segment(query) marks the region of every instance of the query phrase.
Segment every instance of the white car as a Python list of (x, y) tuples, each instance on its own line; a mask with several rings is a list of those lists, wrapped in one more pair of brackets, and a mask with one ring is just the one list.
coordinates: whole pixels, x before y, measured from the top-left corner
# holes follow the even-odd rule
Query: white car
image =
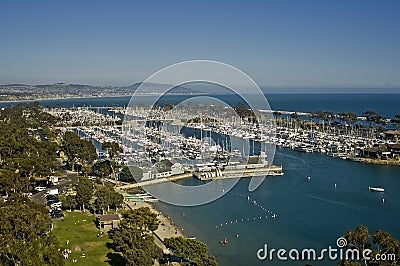
[(46, 187), (38, 186), (39, 187), (35, 187), (35, 190), (39, 192), (45, 191), (46, 189)]
[(57, 203), (53, 203), (50, 205), (51, 209), (61, 208), (62, 204), (61, 202), (55, 202)]

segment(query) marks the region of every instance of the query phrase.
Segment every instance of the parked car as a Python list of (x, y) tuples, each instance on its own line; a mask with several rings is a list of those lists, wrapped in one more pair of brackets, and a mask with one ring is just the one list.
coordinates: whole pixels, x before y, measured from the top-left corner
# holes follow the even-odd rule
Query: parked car
[(50, 215), (51, 218), (53, 219), (60, 218), (64, 217), (64, 214), (61, 212), (52, 212)]
[(47, 205), (49, 206), (55, 203), (59, 202), (59, 200), (57, 199), (49, 199), (51, 200), (47, 200)]
[(34, 188), (36, 190), (34, 191), (41, 192), (47, 190), (45, 189), (47, 188), (42, 186), (38, 186)]
[(48, 190), (46, 194), (49, 195), (58, 195), (59, 193), (59, 192), (58, 188), (54, 188), (56, 189), (50, 189), (49, 192)]
[(60, 215), (64, 216), (62, 210), (58, 208), (56, 209), (51, 209), (50, 214), (50, 216), (62, 216)]
[(58, 195), (46, 195), (46, 197), (47, 201), (51, 200), (55, 200), (58, 201), (59, 199), (58, 200)]
[(49, 206), (53, 209), (54, 208), (61, 208), (62, 204), (59, 200), (58, 202), (53, 203)]

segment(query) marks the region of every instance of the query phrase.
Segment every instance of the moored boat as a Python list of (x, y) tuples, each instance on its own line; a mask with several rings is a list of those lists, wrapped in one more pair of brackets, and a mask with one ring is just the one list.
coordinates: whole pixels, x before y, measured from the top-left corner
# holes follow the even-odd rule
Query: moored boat
[(369, 187), (370, 192), (371, 191), (380, 192), (384, 192), (385, 191), (384, 188), (378, 187)]

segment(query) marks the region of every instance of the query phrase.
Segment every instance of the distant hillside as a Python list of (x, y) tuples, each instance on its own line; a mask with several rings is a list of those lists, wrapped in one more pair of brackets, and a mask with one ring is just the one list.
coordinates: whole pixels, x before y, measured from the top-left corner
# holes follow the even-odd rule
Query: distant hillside
[(173, 87), (173, 85), (164, 84), (146, 83), (140, 82), (134, 84), (130, 86), (124, 87), (123, 88), (130, 92), (135, 92), (140, 86), (140, 92), (143, 93), (159, 93), (163, 92), (168, 91), (168, 93), (177, 94), (192, 94), (205, 93), (203, 90), (203, 92), (197, 89), (190, 87), (183, 86), (179, 86)]
[(160, 93), (168, 90), (168, 94), (188, 94), (211, 93), (207, 90), (201, 90), (191, 87), (177, 86), (170, 90), (171, 85), (148, 83), (143, 83), (136, 83), (130, 86), (121, 87), (113, 86), (100, 86), (80, 84), (69, 84), (65, 83), (45, 84), (34, 85), (18, 84), (14, 84), (0, 85), (0, 100), (6, 101), (19, 100), (33, 100), (37, 99), (60, 98), (85, 97), (119, 96), (131, 96), (141, 85), (140, 94), (149, 94)]

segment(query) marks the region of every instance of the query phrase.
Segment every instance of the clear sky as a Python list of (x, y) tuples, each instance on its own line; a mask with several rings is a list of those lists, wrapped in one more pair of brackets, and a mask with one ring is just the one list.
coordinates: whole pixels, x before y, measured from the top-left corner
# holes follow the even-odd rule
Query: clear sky
[(400, 88), (400, 1), (339, 0), (335, 1), (304, 0), (282, 1), (82, 1), (75, 0), (63, 1), (4, 1), (0, 0), (0, 84), (17, 83), (37, 84), (59, 82), (104, 85), (128, 85), (143, 80), (156, 71), (171, 64), (191, 59), (210, 59), (225, 62), (241, 69), (262, 86), (295, 87), (367, 87)]

